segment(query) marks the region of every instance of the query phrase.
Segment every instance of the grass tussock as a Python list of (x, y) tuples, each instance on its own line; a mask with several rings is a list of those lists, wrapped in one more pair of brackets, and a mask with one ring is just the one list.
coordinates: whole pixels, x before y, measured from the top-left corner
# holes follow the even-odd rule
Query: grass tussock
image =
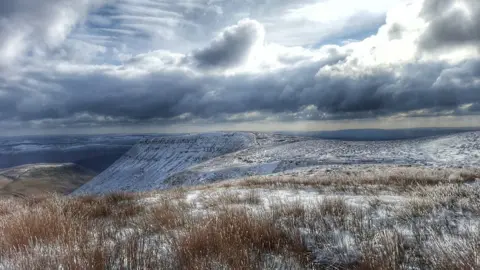
[(255, 190), (244, 190), (246, 191), (226, 192), (224, 191), (207, 193), (202, 196), (201, 204), (209, 208), (217, 208), (222, 206), (241, 205), (258, 205), (262, 203), (262, 199), (260, 197), (259, 193)]
[(298, 235), (286, 233), (276, 226), (273, 220), (266, 219), (249, 214), (246, 210), (233, 210), (220, 213), (220, 214), (205, 221), (204, 226), (195, 227), (188, 231), (184, 236), (179, 239), (178, 250), (179, 261), (182, 269), (210, 269), (210, 263), (214, 262), (226, 266), (231, 269), (259, 269), (259, 264), (263, 260), (262, 255), (290, 254), (294, 256), (299, 260), (304, 262), (308, 259), (305, 255), (309, 254)]
[(151, 233), (155, 233), (166, 232), (170, 230), (185, 227), (188, 223), (188, 209), (190, 205), (184, 202), (178, 201), (173, 201), (166, 198), (161, 198), (146, 214), (143, 219), (140, 220), (142, 224), (142, 229), (147, 232)]
[(72, 211), (78, 215), (85, 215), (91, 218), (102, 218), (115, 217), (120, 219), (133, 216), (142, 213), (143, 209), (137, 202), (138, 196), (134, 194), (126, 193), (116, 193), (103, 196), (84, 196), (73, 198), (67, 201), (66, 207), (68, 211)]
[(82, 223), (77, 222), (73, 217), (67, 214), (62, 214), (61, 209), (35, 208), (28, 211), (23, 211), (14, 215), (11, 215), (0, 224), (0, 232), (1, 237), (0, 244), (0, 252), (6, 252), (10, 250), (15, 250), (20, 251), (39, 244), (40, 243), (44, 244), (53, 243), (58, 241), (63, 242), (68, 242), (71, 238), (85, 235), (87, 232)]
[(10, 214), (15, 212), (19, 209), (18, 204), (15, 199), (3, 199), (5, 200), (0, 200), (0, 217)]
[(402, 235), (396, 231), (381, 230), (375, 233), (371, 240), (362, 246), (362, 257), (355, 268), (362, 270), (372, 270), (379, 269), (390, 270), (405, 269), (404, 266), (408, 265), (409, 255), (407, 251), (406, 241)]

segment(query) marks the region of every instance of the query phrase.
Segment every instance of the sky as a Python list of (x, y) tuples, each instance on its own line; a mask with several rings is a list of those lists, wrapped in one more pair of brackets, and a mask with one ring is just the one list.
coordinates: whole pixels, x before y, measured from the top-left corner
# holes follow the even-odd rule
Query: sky
[(0, 135), (67, 133), (189, 132), (219, 130), (303, 131), (361, 128), (449, 127), (480, 126), (480, 0), (468, 0), (197, 0), (1, 0), (0, 5)]

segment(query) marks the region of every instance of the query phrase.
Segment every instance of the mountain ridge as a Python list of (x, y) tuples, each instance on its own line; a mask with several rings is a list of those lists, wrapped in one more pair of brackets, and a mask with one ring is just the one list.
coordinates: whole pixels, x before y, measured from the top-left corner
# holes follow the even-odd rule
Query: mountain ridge
[(230, 179), (287, 172), (293, 170), (307, 172), (311, 168), (321, 166), (332, 167), (350, 164), (379, 164), (412, 165), (445, 167), (458, 166), (478, 166), (480, 162), (480, 132), (468, 132), (451, 135), (417, 139), (389, 141), (350, 141), (330, 140), (274, 134), (250, 132), (217, 132), (219, 133), (193, 134), (164, 138), (164, 137), (142, 140), (106, 170), (89, 182), (78, 189), (73, 194), (105, 193), (123, 191), (144, 191), (167, 188), (180, 185), (195, 185)]

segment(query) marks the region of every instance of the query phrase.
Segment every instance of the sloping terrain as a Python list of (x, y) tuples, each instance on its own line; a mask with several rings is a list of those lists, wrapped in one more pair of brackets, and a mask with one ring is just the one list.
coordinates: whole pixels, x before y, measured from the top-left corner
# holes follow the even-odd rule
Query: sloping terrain
[(25, 197), (39, 195), (43, 195), (49, 193), (56, 193), (64, 195), (68, 194), (89, 181), (95, 176), (95, 173), (78, 165), (69, 163), (65, 164), (39, 164), (25, 165), (7, 169), (0, 170), (0, 175), (3, 185), (0, 185), (0, 197), (10, 196), (21, 197)]
[(250, 133), (210, 133), (212, 134), (192, 135), (184, 135), (172, 137), (162, 137), (154, 139), (143, 140), (137, 144), (110, 167), (74, 193), (100, 193), (123, 190), (125, 191), (142, 190), (149, 190), (163, 187), (163, 180), (194, 165), (222, 155), (250, 147), (258, 143), (255, 136)]
[(428, 157), (436, 162), (455, 165), (465, 165), (476, 166), (480, 165), (480, 132), (470, 132), (461, 134), (445, 136), (432, 140), (427, 141), (421, 145), (422, 152), (425, 152)]
[(180, 136), (145, 140), (138, 144), (109, 168), (75, 192), (76, 194), (93, 193), (102, 193), (118, 191), (141, 191), (166, 188), (179, 185), (194, 185), (255, 175), (263, 175), (293, 171), (299, 174), (306, 174), (320, 167), (330, 168), (345, 165), (378, 164), (409, 165), (418, 165), (436, 167), (474, 167), (480, 164), (480, 152), (479, 132), (469, 132), (452, 135), (409, 140), (385, 141), (350, 141), (328, 140), (257, 133), (239, 133), (221, 133)]

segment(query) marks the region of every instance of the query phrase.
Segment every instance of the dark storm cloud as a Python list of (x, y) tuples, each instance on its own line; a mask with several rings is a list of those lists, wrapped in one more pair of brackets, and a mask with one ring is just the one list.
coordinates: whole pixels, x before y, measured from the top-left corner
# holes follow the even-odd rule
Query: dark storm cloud
[(243, 20), (236, 25), (226, 29), (206, 48), (193, 52), (193, 57), (196, 63), (201, 67), (230, 67), (239, 65), (246, 61), (255, 43), (263, 41), (264, 32), (263, 27), (258, 22), (250, 20)]
[[(307, 119), (334, 119), (385, 116), (417, 110), (426, 110), (430, 114), (444, 110), (455, 110), (454, 114), (462, 114), (466, 112), (457, 110), (459, 106), (480, 102), (480, 94), (475, 83), (480, 78), (480, 74), (475, 70), (480, 65), (479, 61), (468, 61), (458, 66), (450, 66), (445, 63), (415, 64), (400, 68), (403, 76), (399, 77), (386, 70), (373, 72), (362, 76), (330, 74), (324, 67), (349, 64), (344, 57), (340, 58), (333, 54), (330, 59), (314, 62), (307, 62), (294, 67), (257, 75), (209, 75), (195, 76), (182, 69), (164, 69), (137, 76), (107, 71), (98, 70), (86, 72), (57, 73), (49, 83), (62, 85), (62, 92), (47, 92), (35, 99), (43, 101), (35, 103), (28, 102), (30, 92), (21, 93), (9, 91), (7, 96), (1, 94), (0, 103), (7, 106), (1, 109), (2, 118), (24, 121), (36, 120), (50, 122), (56, 118), (66, 126), (89, 123), (129, 123), (181, 121), (196, 119), (209, 119), (214, 122), (227, 121), (225, 116), (257, 111), (270, 115), (277, 115), (282, 120), (290, 119), (290, 114), (300, 112), (310, 105), (315, 105), (318, 110), (304, 114)], [(477, 113), (478, 104), (469, 107), (466, 113)], [(187, 113), (188, 117), (178, 118)], [(27, 104), (23, 107), (17, 104)]]
[(421, 48), (428, 50), (446, 48), (457, 45), (480, 45), (480, 1), (476, 0), (425, 0), (421, 15), (429, 24), (429, 25), (421, 38), (420, 43)]
[(480, 112), (480, 102), (479, 102), (472, 104), (468, 109), (469, 112), (478, 112), (476, 113)]

